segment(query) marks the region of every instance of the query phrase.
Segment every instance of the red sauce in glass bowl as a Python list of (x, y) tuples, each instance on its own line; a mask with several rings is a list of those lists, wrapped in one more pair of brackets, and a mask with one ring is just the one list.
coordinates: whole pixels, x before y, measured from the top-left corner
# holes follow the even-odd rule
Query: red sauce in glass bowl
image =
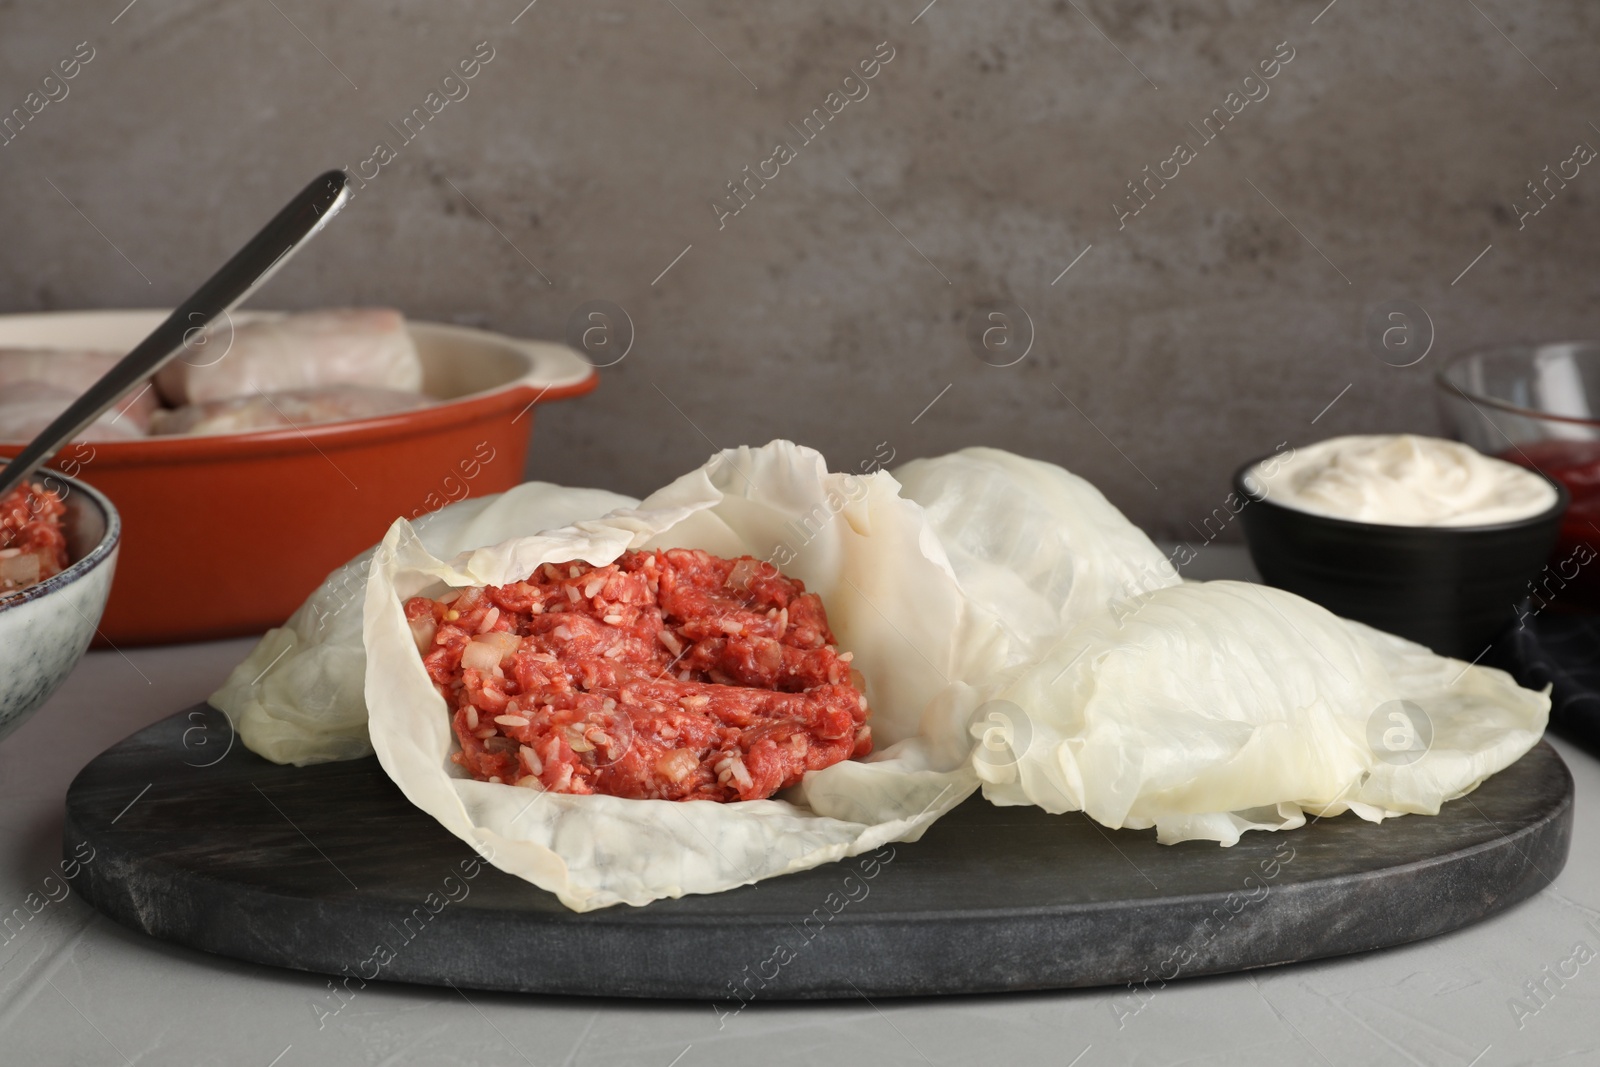
[(1562, 608), (1600, 608), (1600, 564), (1595, 561), (1600, 552), (1600, 441), (1543, 440), (1520, 445), (1501, 454), (1499, 458), (1542, 472), (1566, 486), (1571, 500), (1562, 522), (1559, 539), (1546, 572), (1530, 584), (1530, 596)]

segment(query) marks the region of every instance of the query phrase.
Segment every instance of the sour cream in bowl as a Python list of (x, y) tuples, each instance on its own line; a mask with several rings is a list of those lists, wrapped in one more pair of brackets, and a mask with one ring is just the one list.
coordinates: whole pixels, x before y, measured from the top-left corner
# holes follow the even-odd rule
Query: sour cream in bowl
[(1424, 644), (1443, 654), (1471, 660), (1482, 654), (1497, 635), (1526, 615), (1525, 600), (1553, 545), (1569, 498), (1564, 487), (1540, 474), (1482, 454), (1459, 442), (1409, 434), (1348, 436), (1281, 451), (1246, 464), (1235, 473), (1235, 489), (1247, 504), (1240, 513), (1253, 561), (1266, 582), (1308, 598), (1339, 614)]
[(1415, 527), (1500, 525), (1536, 517), (1556, 506), (1559, 493), (1554, 483), (1525, 468), (1485, 455), (1463, 443), (1418, 435), (1355, 435), (1329, 439), (1257, 465), (1246, 475), (1247, 481), (1282, 507), (1363, 523)]

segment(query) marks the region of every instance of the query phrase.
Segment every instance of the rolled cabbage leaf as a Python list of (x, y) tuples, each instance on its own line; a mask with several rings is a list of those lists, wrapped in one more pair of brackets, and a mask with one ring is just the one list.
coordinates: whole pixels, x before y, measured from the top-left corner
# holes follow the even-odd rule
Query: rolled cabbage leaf
[(167, 363), (155, 376), (156, 388), (173, 407), (234, 398), (344, 384), (416, 392), (423, 388), (423, 366), (401, 312), (385, 308), (343, 308), (284, 315), (256, 315), (236, 321), (229, 317), (195, 340), (180, 356)]
[(1050, 654), (993, 686), (971, 729), (981, 742), (973, 760), (987, 798), (998, 804), (1034, 804), (1053, 812), (1082, 811), (1109, 828), (1154, 828), (1164, 844), (1203, 838), (1233, 845), (1245, 830), (1295, 828), (1316, 817), (1351, 811), (1371, 822), (1406, 813), (1437, 814), (1442, 802), (1462, 796), (1537, 744), (1549, 716), (1549, 695), (1521, 688), (1506, 673), (1441, 657), (1419, 645), (1342, 619), (1291, 593), (1251, 583), (1217, 581), (1164, 587), (1076, 625)]
[(940, 539), (966, 596), (997, 615), (1012, 645), (1006, 665), (1039, 656), (1057, 644), (1070, 625), (1144, 593), (1182, 582), (1175, 568), (1157, 546), (1113, 506), (1092, 484), (1056, 465), (989, 448), (970, 448), (944, 456), (911, 461), (893, 470), (905, 496), (925, 507), (931, 532)]

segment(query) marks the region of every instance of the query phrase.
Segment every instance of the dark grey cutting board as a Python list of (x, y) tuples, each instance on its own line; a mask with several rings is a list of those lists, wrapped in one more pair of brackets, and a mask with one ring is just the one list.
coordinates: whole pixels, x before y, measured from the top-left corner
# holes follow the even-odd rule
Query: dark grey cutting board
[(1437, 817), (1405, 817), (1374, 826), (1347, 814), (1286, 833), (1251, 833), (1232, 849), (1199, 842), (1160, 847), (1151, 832), (1108, 831), (1078, 815), (1052, 816), (1031, 808), (996, 808), (976, 796), (933, 826), (922, 841), (723, 893), (574, 915), (540, 890), (487, 866), (475, 867), (473, 852), (406, 801), (373, 759), (299, 769), (273, 765), (242, 748), (223, 714), (202, 705), (145, 729), (95, 758), (74, 781), (66, 798), (65, 854), (90, 858), (74, 884), (93, 905), (126, 926), (197, 949), (272, 965), (365, 978), (528, 992), (712, 999), (728, 1012), (755, 1000), (1008, 991), (1163, 981), (1359, 952), (1414, 941), (1483, 920), (1540, 890), (1560, 872), (1569, 853), (1573, 782), (1560, 757), (1545, 743)]

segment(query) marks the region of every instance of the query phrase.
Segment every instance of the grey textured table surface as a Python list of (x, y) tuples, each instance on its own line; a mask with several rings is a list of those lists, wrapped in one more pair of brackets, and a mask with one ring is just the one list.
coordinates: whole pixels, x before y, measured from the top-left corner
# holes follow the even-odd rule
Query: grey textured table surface
[[(1137, 995), (1128, 990), (816, 1004), (751, 1004), (735, 1016), (720, 1017), (710, 1004), (527, 997), (372, 984), (341, 1001), (321, 977), (233, 962), (166, 945), (117, 927), (64, 889), (59, 853), (63, 796), (75, 772), (104, 746), (204, 697), (252, 644), (242, 641), (90, 654), (49, 705), (0, 748), (0, 920), (12, 916), (0, 930), (0, 1062), (7, 1064), (245, 1065), (249, 1067), (362, 1064), (700, 1067), (723, 1064), (940, 1064), (1161, 1065), (1352, 1064), (1471, 1065), (1600, 1063), (1600, 844), (1593, 826), (1600, 813), (1600, 761), (1556, 739), (1577, 781), (1577, 826), (1570, 861), (1553, 888), (1485, 924), (1399, 949), (1236, 976), (1181, 981)], [(1206, 551), (1207, 578), (1240, 572), (1236, 554), (1218, 545)]]

